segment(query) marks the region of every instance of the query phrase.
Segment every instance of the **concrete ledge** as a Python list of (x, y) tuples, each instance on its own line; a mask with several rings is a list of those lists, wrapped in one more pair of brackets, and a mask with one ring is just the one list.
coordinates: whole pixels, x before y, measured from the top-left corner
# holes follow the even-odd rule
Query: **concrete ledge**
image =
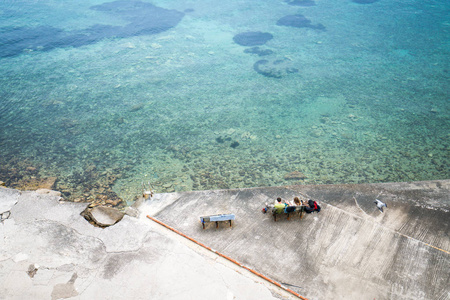
[[(143, 213), (148, 213), (204, 244), (221, 252), (278, 281), (301, 287), (293, 290), (310, 299), (437, 299), (449, 297), (450, 242), (449, 237), (450, 180), (438, 180), (425, 182), (348, 185), (311, 185), (193, 192), (178, 194), (161, 194), (140, 206)], [(299, 193), (320, 202), (323, 210), (318, 214), (307, 215), (303, 220), (293, 218), (274, 223), (271, 217), (260, 212), (265, 202), (272, 202), (279, 196), (290, 200)], [(218, 229), (203, 230), (199, 220), (200, 215), (224, 213), (236, 213), (236, 220), (232, 228), (225, 226)], [(384, 214), (380, 213), (373, 202), (377, 197), (389, 205)]]
[(21, 192), (1, 188), (0, 193), (0, 203), (11, 212), (9, 218), (0, 222), (0, 299), (138, 299), (217, 299), (221, 300), (236, 299), (278, 299), (281, 295), (275, 290), (245, 273), (231, 268), (215, 257), (210, 256), (186, 244), (178, 238), (168, 233), (149, 220), (144, 221), (127, 216), (113, 226), (103, 229), (90, 225), (80, 214), (88, 204), (74, 203), (60, 203), (59, 197), (33, 192)]
[[(8, 216), (0, 221), (0, 299), (121, 299), (125, 298), (180, 299), (194, 298), (233, 299), (293, 299), (272, 285), (230, 265), (190, 244), (147, 219), (146, 214), (152, 215), (202, 243), (283, 284), (309, 299), (450, 299), (449, 283), (450, 255), (449, 226), (450, 180), (422, 182), (350, 185), (297, 186), (159, 194), (139, 206), (140, 218), (135, 218), (125, 215), (119, 223), (104, 229), (92, 226), (80, 214), (88, 204), (76, 203), (62, 203), (57, 195), (22, 192), (0, 187), (0, 206)], [(318, 214), (307, 215), (301, 220), (295, 217), (274, 222), (272, 216), (260, 213), (263, 205), (279, 196), (288, 199), (300, 194), (319, 201), (323, 210)], [(233, 212), (237, 216), (232, 228), (224, 226), (202, 230), (199, 215)], [(384, 214), (380, 213), (373, 202), (376, 197), (389, 204)]]

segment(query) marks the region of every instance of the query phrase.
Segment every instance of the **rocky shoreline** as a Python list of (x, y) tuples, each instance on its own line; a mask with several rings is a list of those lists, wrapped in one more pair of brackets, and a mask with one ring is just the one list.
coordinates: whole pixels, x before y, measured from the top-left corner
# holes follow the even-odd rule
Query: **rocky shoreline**
[(115, 174), (114, 170), (106, 171), (100, 171), (93, 165), (88, 166), (82, 174), (72, 176), (72, 178), (60, 178), (53, 176), (47, 176), (45, 170), (38, 166), (27, 161), (21, 162), (15, 162), (11, 165), (0, 167), (0, 178), (4, 181), (0, 181), (0, 185), (11, 188), (23, 191), (33, 191), (42, 189), (47, 190), (58, 190), (63, 198), (67, 201), (82, 203), (89, 203), (91, 208), (99, 206), (113, 207), (119, 209), (124, 209), (128, 204), (114, 192), (112, 188), (117, 179), (121, 177), (120, 173)]

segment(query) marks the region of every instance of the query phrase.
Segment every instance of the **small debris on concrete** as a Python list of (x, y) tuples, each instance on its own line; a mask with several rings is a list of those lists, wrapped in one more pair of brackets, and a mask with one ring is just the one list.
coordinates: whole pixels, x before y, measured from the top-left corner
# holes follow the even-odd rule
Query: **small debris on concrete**
[(3, 221), (9, 218), (11, 214), (11, 212), (9, 211), (5, 211), (7, 212), (0, 213), (0, 221)]
[(27, 274), (31, 277), (29, 278), (33, 278), (37, 272), (38, 270), (39, 265), (38, 267), (38, 265), (30, 264), (28, 268)]

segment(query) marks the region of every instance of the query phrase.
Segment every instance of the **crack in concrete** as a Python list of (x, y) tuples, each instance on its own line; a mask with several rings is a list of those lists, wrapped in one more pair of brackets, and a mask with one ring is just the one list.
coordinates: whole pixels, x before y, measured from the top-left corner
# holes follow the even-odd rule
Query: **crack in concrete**
[[(82, 279), (88, 283), (86, 287), (80, 291), (78, 291), (78, 293), (80, 296), (84, 293), (85, 293), (88, 288), (93, 284), (95, 280), (93, 279), (98, 278), (99, 278), (98, 274), (100, 273), (101, 269), (102, 268), (96, 268), (96, 272), (95, 270), (93, 277), (92, 275), (92, 280), (88, 281), (89, 276), (85, 277), (81, 277), (80, 280)], [(106, 258), (105, 259), (106, 261)]]
[(5, 262), (9, 260), (13, 261), (13, 258), (11, 257), (7, 257), (9, 258), (6, 258), (2, 260), (0, 260), (0, 264), (1, 263)]

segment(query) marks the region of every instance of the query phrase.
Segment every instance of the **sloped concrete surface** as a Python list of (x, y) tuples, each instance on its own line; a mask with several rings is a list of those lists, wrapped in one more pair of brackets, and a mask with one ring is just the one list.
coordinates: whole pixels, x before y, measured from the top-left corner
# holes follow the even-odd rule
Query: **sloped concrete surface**
[(12, 207), (16, 204), (20, 195), (20, 191), (10, 189), (2, 188), (4, 193), (2, 193), (2, 201), (0, 201), (0, 214), (2, 214), (10, 211)]
[[(320, 299), (450, 299), (450, 240), (449, 236), (450, 180), (424, 182), (348, 185), (297, 186), (159, 194), (141, 205), (139, 218), (125, 216), (119, 223), (104, 229), (92, 226), (79, 214), (86, 208), (86, 204), (62, 202), (57, 195), (18, 191), (0, 187), (0, 206), (5, 217), (0, 223), (0, 299), (263, 299), (295, 299), (292, 295), (168, 230), (145, 217), (149, 214), (201, 242), (279, 282), (311, 300)], [(307, 215), (301, 220), (296, 216), (274, 222), (270, 214), (261, 214), (265, 202), (272, 202), (278, 196), (290, 200), (297, 195), (320, 201), (323, 210), (318, 214)], [(217, 213), (233, 213), (237, 216), (232, 228), (225, 223), (216, 228), (210, 223), (204, 231), (198, 217)], [(373, 202), (376, 197), (389, 205), (384, 214), (380, 213)]]
[[(157, 195), (141, 207), (143, 214), (149, 214), (201, 242), (280, 282), (288, 284), (293, 290), (310, 299), (450, 299), (450, 225), (450, 179), (423, 182), (348, 185), (294, 186), (165, 194)], [(272, 203), (279, 196), (290, 201), (295, 196), (302, 196), (319, 201), (322, 207), (321, 213), (307, 215), (302, 219), (293, 216), (289, 222), (285, 217), (275, 223), (270, 214), (261, 214), (265, 202)], [(234, 213), (236, 217), (233, 227), (223, 224), (217, 229), (213, 223), (203, 231), (199, 216), (219, 213)], [(377, 198), (389, 205), (381, 214), (373, 202)]]
[(290, 298), (266, 282), (257, 279), (237, 268), (228, 265), (214, 254), (189, 244), (186, 240), (167, 230), (146, 218), (139, 219), (126, 216), (116, 225), (103, 229), (92, 226), (80, 214), (85, 208), (87, 204), (73, 203), (61, 203), (59, 197), (35, 192), (22, 192), (0, 187), (0, 204), (11, 213), (8, 219), (0, 221), (0, 299), (174, 299), (286, 299)]

